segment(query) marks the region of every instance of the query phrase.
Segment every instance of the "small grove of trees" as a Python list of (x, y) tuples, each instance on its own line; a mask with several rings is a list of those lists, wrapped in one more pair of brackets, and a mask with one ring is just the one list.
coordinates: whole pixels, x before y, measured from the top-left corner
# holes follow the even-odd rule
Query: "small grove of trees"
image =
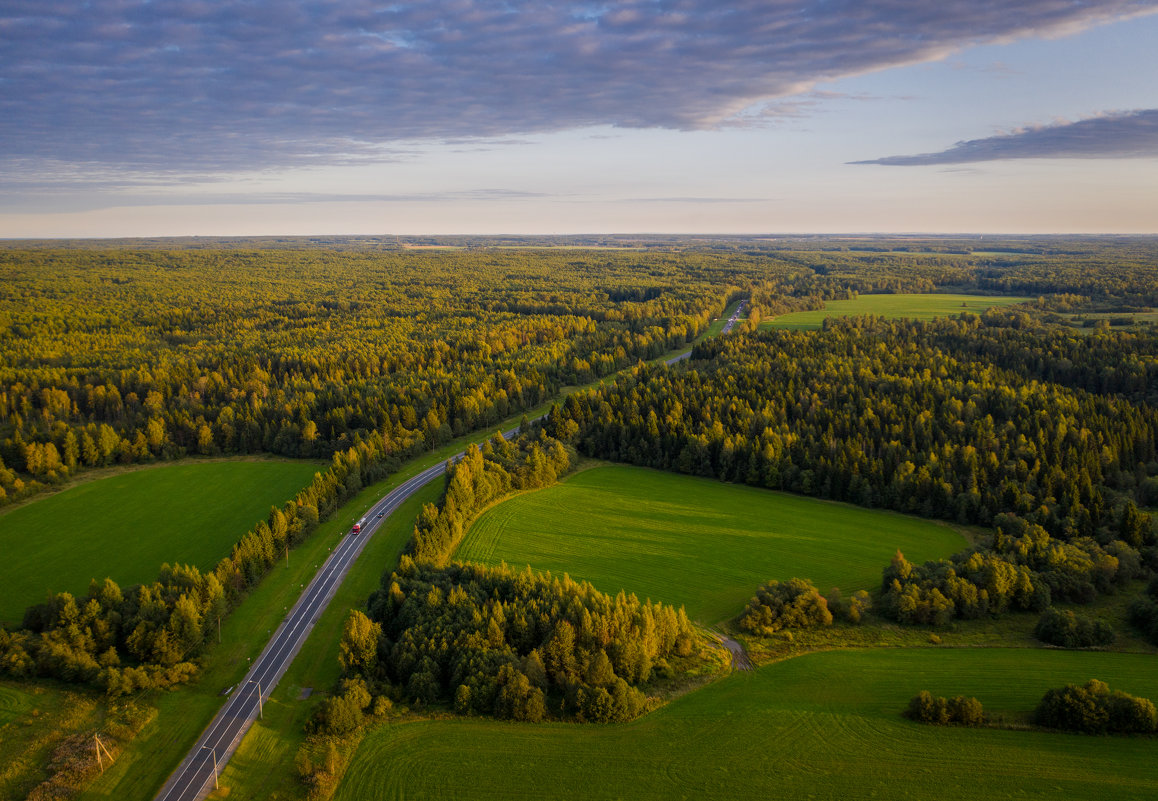
[(379, 437), (334, 454), (329, 470), (316, 474), (310, 486), (280, 508), (272, 507), (269, 516), (242, 537), (212, 571), (203, 573), (193, 566), (162, 565), (157, 581), (123, 589), (110, 579), (91, 582), (88, 594), (78, 599), (64, 592), (26, 611), (21, 630), (10, 632), (0, 629), (0, 674), (21, 678), (40, 676), (99, 687), (112, 697), (189, 681), (198, 673), (195, 660), (221, 620), (270, 569), (286, 549), (302, 542), (320, 521), (364, 486), (382, 478), (396, 462), (386, 455)]
[(1119, 539), (1102, 545), (1088, 536), (1067, 541), (1052, 538), (1043, 528), (1012, 515), (999, 515), (996, 535), (989, 547), (979, 547), (921, 565), (910, 564), (899, 551), (883, 574), (881, 608), (884, 614), (900, 622), (943, 625), (956, 618), (968, 619), (1014, 611), (1044, 611), (1054, 599), (1086, 603), (1145, 574), (1139, 551)]
[(1034, 631), (1034, 636), (1043, 642), (1066, 648), (1084, 648), (1108, 645), (1114, 641), (1115, 637), (1112, 627), (1104, 621), (1077, 614), (1069, 610), (1063, 611), (1050, 607), (1042, 615)]
[[(460, 712), (536, 722), (552, 716), (594, 722), (633, 719), (651, 705), (641, 688), (655, 677), (673, 675), (670, 661), (693, 654), (696, 636), (684, 612), (621, 593), (613, 598), (585, 583), (505, 567), (453, 564), (442, 567), (419, 564), (404, 555), (398, 570), (383, 577), (382, 588), (369, 598), (368, 615), (354, 610), (346, 623), (338, 655), (346, 675), (360, 678), (368, 688), (395, 688), (417, 704), (448, 703)], [(360, 696), (324, 705), (315, 726), (335, 735), (350, 732), (361, 720), (354, 707), (366, 708), (373, 699)]]
[(1150, 642), (1158, 645), (1158, 577), (1154, 577), (1149, 583), (1144, 593), (1133, 601), (1129, 609), (1129, 617), (1132, 624), (1137, 627)]
[(979, 726), (984, 724), (986, 719), (981, 701), (973, 697), (956, 696), (950, 699), (933, 696), (930, 692), (923, 690), (911, 699), (904, 713), (905, 717), (918, 722), (943, 725), (954, 724), (969, 726)]
[(631, 720), (651, 705), (641, 689), (654, 677), (672, 674), (671, 660), (692, 655), (695, 642), (693, 629), (682, 609), (640, 601), (633, 595), (607, 596), (587, 584), (525, 570), (454, 563), (443, 567), (417, 563), (405, 555), (396, 571), (383, 578), (382, 586), (368, 601), (368, 617), (354, 612), (343, 635), (340, 655), (344, 669), (374, 685), (387, 683), (403, 689), (405, 696), (418, 703), (452, 703), (457, 711), (534, 722), (553, 716), (592, 722)]
[(1040, 726), (1094, 734), (1121, 733), (1152, 733), (1158, 730), (1158, 713), (1150, 700), (1118, 691), (1111, 691), (1105, 683), (1098, 680), (1091, 680), (1083, 685), (1071, 685), (1047, 691), (1035, 711), (1033, 720)]
[(835, 618), (845, 620), (854, 624), (860, 623), (863, 617), (872, 607), (872, 597), (866, 590), (859, 590), (846, 598), (842, 597), (840, 590), (834, 587), (826, 597), (828, 608)]
[(737, 621), (742, 629), (760, 635), (767, 636), (783, 629), (820, 627), (832, 625), (833, 617), (827, 601), (809, 581), (798, 578), (793, 578), (785, 582), (773, 580), (761, 586)]

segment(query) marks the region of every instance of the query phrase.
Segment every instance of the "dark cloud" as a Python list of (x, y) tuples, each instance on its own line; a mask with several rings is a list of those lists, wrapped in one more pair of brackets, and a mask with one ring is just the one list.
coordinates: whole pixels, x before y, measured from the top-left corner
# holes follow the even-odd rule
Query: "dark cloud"
[(1009, 134), (959, 142), (946, 150), (934, 153), (894, 156), (851, 163), (893, 166), (916, 166), (971, 163), (999, 160), (1035, 158), (1152, 158), (1158, 156), (1158, 108), (1096, 117), (1083, 120), (1022, 129)]
[(12, 165), (57, 162), (154, 170), (225, 170), (379, 157), (384, 146), (405, 140), (498, 137), (600, 125), (702, 129), (722, 125), (755, 103), (796, 95), (822, 80), (937, 58), (965, 46), (1027, 36), (1058, 35), (1112, 19), (1156, 10), (1154, 0), (1025, 0), (1013, 7), (1005, 0), (633, 0), (613, 3), (536, 0), (424, 0), (420, 2), (224, 0), (8, 0), (0, 5), (0, 152)]

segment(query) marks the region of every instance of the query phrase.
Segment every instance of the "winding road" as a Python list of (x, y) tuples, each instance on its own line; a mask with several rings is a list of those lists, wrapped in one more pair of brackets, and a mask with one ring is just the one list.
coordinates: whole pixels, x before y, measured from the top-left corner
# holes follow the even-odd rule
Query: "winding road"
[[(352, 565), (369, 540), (388, 516), (421, 487), (445, 473), (447, 462), (440, 462), (405, 481), (374, 504), (364, 517), (368, 522), (359, 534), (345, 536), (319, 569), (239, 685), (234, 688), (229, 699), (155, 797), (155, 801), (197, 801), (217, 785), (217, 777), (238, 746), (251, 725), (261, 714), (262, 706), (290, 665)], [(746, 303), (741, 302), (720, 333), (728, 333), (738, 321)], [(668, 359), (665, 364), (672, 365), (690, 356), (690, 352)], [(503, 434), (508, 439), (515, 437), (517, 429), (511, 429)], [(460, 453), (451, 462), (463, 458)]]

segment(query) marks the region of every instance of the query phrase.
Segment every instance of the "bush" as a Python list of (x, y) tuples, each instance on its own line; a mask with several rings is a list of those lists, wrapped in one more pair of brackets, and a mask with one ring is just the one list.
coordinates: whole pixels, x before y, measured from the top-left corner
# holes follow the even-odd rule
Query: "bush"
[(941, 725), (954, 724), (969, 726), (979, 726), (984, 724), (985, 717), (982, 705), (978, 698), (958, 696), (948, 700), (942, 697), (935, 697), (927, 691), (923, 690), (911, 699), (904, 713), (905, 717), (918, 722)]
[(1158, 714), (1150, 700), (1111, 690), (1105, 683), (1097, 680), (1090, 680), (1084, 686), (1072, 685), (1047, 691), (1035, 712), (1035, 722), (1040, 726), (1095, 734), (1114, 733), (1152, 733), (1158, 730)]
[(1034, 636), (1043, 642), (1067, 648), (1084, 648), (1108, 645), (1113, 642), (1115, 635), (1112, 628), (1105, 622), (1076, 614), (1071, 611), (1062, 611), (1051, 607), (1043, 613), (1034, 631)]
[(833, 617), (826, 600), (811, 583), (798, 577), (783, 583), (773, 580), (762, 586), (739, 618), (740, 628), (765, 636), (786, 628), (806, 628), (832, 625)]
[(1151, 643), (1158, 644), (1158, 603), (1144, 595), (1134, 599), (1129, 608), (1129, 620)]

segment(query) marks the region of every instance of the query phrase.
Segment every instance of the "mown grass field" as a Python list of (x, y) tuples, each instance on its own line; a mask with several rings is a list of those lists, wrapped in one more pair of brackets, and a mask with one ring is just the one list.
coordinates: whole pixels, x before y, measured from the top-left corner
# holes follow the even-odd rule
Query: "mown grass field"
[(913, 648), (815, 653), (728, 678), (679, 699), (638, 721), (619, 725), (516, 724), (476, 719), (439, 720), (384, 726), (367, 734), (335, 797), (337, 801), (404, 799), (740, 799), (1050, 799), (1151, 799), (1158, 796), (1158, 738), (1096, 737), (1049, 732), (933, 727), (909, 722), (899, 715), (910, 697), (923, 688), (940, 695), (974, 694), (989, 710), (1008, 713), (1031, 710), (1047, 688), (1097, 677), (1129, 692), (1158, 699), (1158, 675), (1151, 655), (1068, 652), (1054, 650)]
[(923, 519), (660, 471), (617, 465), (587, 469), (552, 487), (515, 497), (486, 511), (469, 530), (455, 558), (492, 564), (504, 561), (590, 581), (600, 590), (613, 594), (620, 590), (685, 607), (691, 618), (710, 625), (738, 614), (760, 584), (770, 579), (809, 578), (825, 593), (834, 585), (847, 594), (858, 589), (876, 589), (883, 569), (899, 547), (912, 562), (945, 556), (966, 546), (966, 539), (950, 527)]
[(1012, 297), (950, 294), (877, 294), (873, 295), (861, 295), (855, 299), (827, 301), (823, 310), (799, 312), (784, 315), (762, 322), (760, 327), (795, 330), (814, 330), (820, 328), (824, 318), (866, 315), (878, 315), (890, 318), (929, 319), (957, 314), (967, 311), (977, 314), (995, 306), (1007, 306), (1031, 300), (1027, 297)]
[(162, 562), (193, 564), (203, 569), (211, 568), (254, 523), (267, 516), (271, 505), (281, 505), (309, 482), (319, 467), (318, 462), (261, 460), (186, 463), (133, 471), (81, 484), (14, 509), (0, 516), (0, 588), (0, 621), (19, 625), (25, 609), (55, 592), (66, 591), (79, 595), (87, 592), (90, 579), (110, 576), (123, 586), (154, 580)]

